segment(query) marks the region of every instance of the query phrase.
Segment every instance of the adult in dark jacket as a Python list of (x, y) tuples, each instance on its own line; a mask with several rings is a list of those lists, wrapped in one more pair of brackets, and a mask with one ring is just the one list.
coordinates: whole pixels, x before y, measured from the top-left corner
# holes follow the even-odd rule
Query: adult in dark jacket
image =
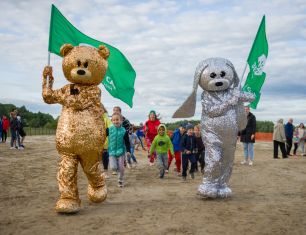
[(247, 105), (245, 108), (245, 111), (247, 115), (247, 124), (245, 129), (239, 132), (240, 137), (240, 141), (243, 143), (244, 151), (244, 161), (241, 162), (241, 164), (246, 164), (253, 165), (254, 157), (254, 145), (255, 141), (256, 123), (256, 119), (255, 115), (250, 112), (250, 109)]
[(293, 137), (294, 127), (292, 123), (293, 123), (293, 119), (291, 118), (290, 117), (286, 125), (285, 126), (286, 145), (286, 152), (288, 156), (293, 156), (290, 153), (292, 146), (292, 141)]

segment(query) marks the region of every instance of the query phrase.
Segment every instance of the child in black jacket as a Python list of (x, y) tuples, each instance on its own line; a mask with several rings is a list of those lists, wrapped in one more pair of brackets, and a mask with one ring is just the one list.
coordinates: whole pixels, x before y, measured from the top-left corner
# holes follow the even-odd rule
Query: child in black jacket
[(182, 137), (181, 141), (182, 155), (182, 176), (183, 180), (186, 180), (188, 164), (188, 160), (189, 160), (191, 164), (191, 168), (189, 172), (192, 179), (194, 179), (194, 173), (196, 165), (196, 163), (195, 154), (197, 149), (196, 140), (193, 131), (193, 126), (191, 125), (187, 125), (186, 127), (187, 133), (185, 133)]

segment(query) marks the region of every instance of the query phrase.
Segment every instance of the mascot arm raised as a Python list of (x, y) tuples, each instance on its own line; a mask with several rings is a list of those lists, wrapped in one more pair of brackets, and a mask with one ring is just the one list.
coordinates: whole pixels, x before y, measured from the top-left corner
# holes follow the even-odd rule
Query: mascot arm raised
[(50, 66), (46, 66), (44, 69), (43, 74), (42, 91), (42, 95), (45, 102), (49, 104), (53, 104), (58, 103), (63, 104), (65, 99), (64, 100), (65, 87), (62, 88), (57, 90), (53, 90), (54, 77), (53, 76), (52, 71), (52, 67)]
[(241, 92), (239, 97), (239, 101), (244, 102), (253, 102), (255, 99), (255, 95), (253, 93), (245, 92)]

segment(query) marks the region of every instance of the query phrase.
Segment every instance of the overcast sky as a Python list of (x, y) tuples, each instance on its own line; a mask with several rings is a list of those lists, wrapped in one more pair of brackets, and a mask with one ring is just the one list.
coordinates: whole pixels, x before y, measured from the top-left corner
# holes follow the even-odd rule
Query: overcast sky
[[(211, 57), (223, 57), (229, 59), (234, 65), (239, 76), (241, 76), (262, 16), (266, 14), (266, 30), (269, 47), (269, 53), (265, 68), (267, 76), (262, 91), (261, 99), (256, 110), (252, 110), (258, 120), (270, 120), (274, 122), (279, 118), (293, 118), (295, 124), (306, 121), (306, 0), (240, 1), (199, 0), (195, 1), (152, 1), (86, 0), (48, 1), (34, 0), (25, 1), (8, 0), (0, 0), (0, 103), (12, 103), (18, 106), (25, 105), (30, 111), (51, 113), (55, 118), (60, 114), (61, 106), (44, 104), (41, 95), (41, 75), (44, 67), (47, 63), (47, 57), (51, 4), (53, 3), (72, 24), (88, 36), (107, 43), (119, 49), (128, 59), (136, 71), (137, 75), (135, 85), (134, 105), (132, 109), (122, 102), (110, 96), (101, 84), (102, 101), (111, 114), (112, 106), (118, 105), (122, 107), (123, 115), (136, 124), (146, 120), (148, 112), (153, 109), (160, 113), (163, 122), (172, 122), (171, 116), (191, 92), (195, 68), (201, 60)], [(62, 73), (61, 58), (52, 54), (51, 59), (55, 80), (54, 88), (59, 88), (68, 83)], [(201, 92), (199, 88), (195, 119), (200, 119), (201, 105), (199, 101)]]

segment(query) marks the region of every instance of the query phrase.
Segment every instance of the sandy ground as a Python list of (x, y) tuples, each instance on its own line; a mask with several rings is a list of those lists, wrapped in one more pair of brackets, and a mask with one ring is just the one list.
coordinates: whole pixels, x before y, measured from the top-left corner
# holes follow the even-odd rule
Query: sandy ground
[(187, 182), (182, 182), (181, 178), (176, 176), (172, 166), (170, 172), (163, 181), (158, 178), (158, 170), (154, 167), (149, 167), (144, 151), (135, 152), (140, 164), (134, 169), (126, 169), (126, 186), (122, 189), (117, 187), (117, 179), (113, 175), (107, 182), (109, 192), (107, 200), (100, 204), (91, 203), (86, 199), (87, 181), (83, 172), (79, 167), (79, 189), (82, 202), (82, 210), (76, 215), (62, 215), (55, 213), (53, 209), (58, 197), (58, 192), (56, 176), (59, 157), (55, 148), (54, 136), (27, 137), (25, 150), (10, 150), (7, 144), (0, 144), (0, 234), (133, 234), (306, 234), (306, 157), (302, 157), (286, 159), (272, 159), (272, 143), (255, 143), (255, 164), (251, 166), (241, 165), (242, 155), (241, 144), (238, 145), (233, 173), (230, 182), (234, 194), (232, 198), (224, 200), (203, 200), (196, 194), (198, 186), (202, 179), (201, 175), (197, 174), (195, 180), (188, 178)]

